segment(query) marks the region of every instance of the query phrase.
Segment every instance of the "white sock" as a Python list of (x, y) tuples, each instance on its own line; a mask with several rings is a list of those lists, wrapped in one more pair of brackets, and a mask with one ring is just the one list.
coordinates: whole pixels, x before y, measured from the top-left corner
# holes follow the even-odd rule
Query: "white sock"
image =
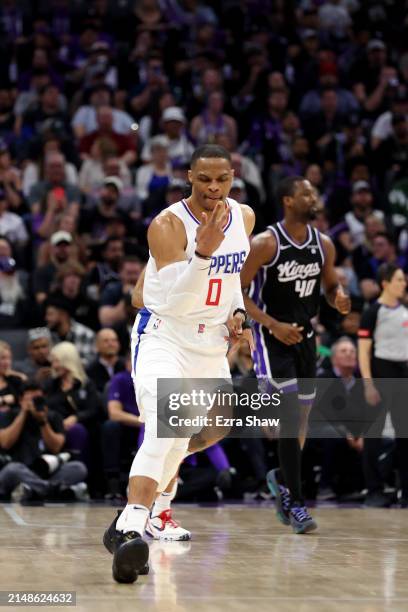
[(157, 498), (153, 506), (151, 514), (152, 517), (160, 515), (162, 512), (170, 509), (171, 503), (174, 498), (176, 494), (178, 484), (176, 480), (171, 491), (169, 492), (162, 492)]
[(135, 531), (141, 535), (143, 535), (145, 529), (145, 525), (148, 517), (149, 511), (145, 506), (138, 504), (130, 504), (128, 503), (119, 518), (116, 525), (116, 529), (124, 533)]

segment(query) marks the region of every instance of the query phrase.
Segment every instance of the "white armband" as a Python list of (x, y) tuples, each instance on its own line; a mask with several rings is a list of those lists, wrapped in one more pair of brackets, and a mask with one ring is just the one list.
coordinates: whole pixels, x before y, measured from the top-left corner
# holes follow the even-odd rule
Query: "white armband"
[(210, 261), (199, 258), (194, 255), (190, 262), (184, 261), (175, 263), (164, 267), (158, 273), (161, 284), (166, 294), (166, 304), (178, 315), (187, 315), (192, 311), (202, 293), (203, 285), (207, 282), (210, 265)]

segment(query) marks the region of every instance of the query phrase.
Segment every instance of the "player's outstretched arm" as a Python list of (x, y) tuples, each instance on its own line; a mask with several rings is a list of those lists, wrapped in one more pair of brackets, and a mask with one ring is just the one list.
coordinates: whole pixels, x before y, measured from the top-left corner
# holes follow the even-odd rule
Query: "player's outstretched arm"
[(350, 298), (344, 291), (339, 282), (335, 268), (336, 251), (333, 243), (329, 237), (320, 233), (325, 259), (322, 271), (322, 283), (326, 299), (330, 306), (336, 309), (342, 314), (347, 314), (350, 310)]

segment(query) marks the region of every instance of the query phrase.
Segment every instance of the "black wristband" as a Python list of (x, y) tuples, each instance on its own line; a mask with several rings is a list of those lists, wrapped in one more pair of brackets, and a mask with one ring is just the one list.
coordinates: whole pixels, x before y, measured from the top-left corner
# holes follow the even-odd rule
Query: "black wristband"
[(248, 317), (247, 313), (244, 309), (240, 308), (236, 308), (233, 313), (233, 317), (234, 316), (239, 313), (243, 314), (245, 318), (244, 320), (246, 323), (246, 321)]
[(200, 254), (196, 249), (195, 254), (196, 256), (201, 259), (207, 260), (211, 260), (212, 258), (211, 256), (207, 256)]

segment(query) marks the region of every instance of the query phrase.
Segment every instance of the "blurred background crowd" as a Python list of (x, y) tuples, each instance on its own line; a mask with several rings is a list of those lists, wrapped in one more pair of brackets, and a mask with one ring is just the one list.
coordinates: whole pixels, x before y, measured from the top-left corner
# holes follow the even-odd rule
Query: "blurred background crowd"
[[(129, 464), (142, 435), (129, 372), (129, 333), (136, 314), (129, 297), (147, 258), (146, 229), (151, 219), (166, 206), (188, 195), (187, 171), (194, 146), (208, 142), (221, 144), (231, 152), (235, 176), (230, 196), (253, 207), (257, 216), (256, 233), (281, 216), (273, 191), (279, 179), (292, 174), (306, 175), (319, 193), (321, 207), (315, 224), (336, 242), (338, 278), (352, 295), (352, 312), (342, 319), (324, 302), (316, 328), (319, 340), (318, 357), (321, 372), (357, 373), (356, 338), (362, 312), (380, 293), (376, 272), (382, 263), (395, 263), (408, 273), (408, 27), (407, 1), (351, 0), (3, 0), (0, 7), (0, 350), (0, 497), (19, 499), (52, 498), (122, 497)], [(182, 465), (180, 499), (267, 498), (263, 485), (265, 471), (276, 464), (275, 440), (229, 440)], [(305, 457), (305, 476), (309, 498), (325, 494), (344, 500), (364, 490), (362, 440), (347, 435), (329, 443), (310, 442)], [(247, 377), (253, 368), (245, 347), (230, 361), (235, 378)], [(384, 477), (393, 486), (392, 440), (385, 450)], [(53, 468), (43, 458), (45, 452), (58, 457)]]

